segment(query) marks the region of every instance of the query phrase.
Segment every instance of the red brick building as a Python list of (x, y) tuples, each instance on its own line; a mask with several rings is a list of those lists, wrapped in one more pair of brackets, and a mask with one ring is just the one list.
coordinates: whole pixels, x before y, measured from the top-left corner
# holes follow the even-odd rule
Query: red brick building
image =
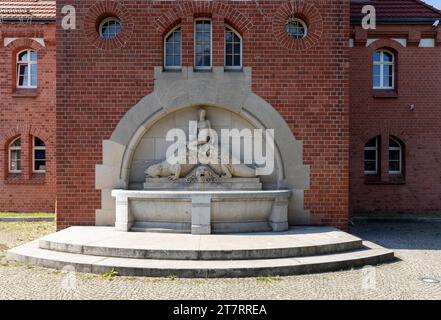
[[(0, 154), (0, 162), (4, 167), (4, 179), (1, 179), (0, 211), (50, 210), (54, 199), (54, 145), (57, 153), (57, 220), (59, 228), (75, 225), (112, 225), (114, 221), (114, 200), (110, 195), (111, 188), (129, 188), (138, 185), (137, 172), (144, 168), (138, 164), (136, 147), (149, 139), (136, 137), (137, 132), (153, 118), (169, 115), (194, 105), (212, 105), (214, 109), (219, 103), (235, 117), (256, 111), (255, 118), (267, 128), (274, 128), (280, 155), (280, 176), (274, 178), (275, 184), (292, 189), (294, 194), (290, 212), (290, 224), (325, 224), (346, 228), (350, 212), (412, 212), (441, 211), (441, 129), (439, 125), (441, 114), (441, 27), (433, 27), (441, 13), (417, 0), (377, 1), (314, 0), (294, 1), (140, 1), (85, 0), (76, 3), (76, 29), (64, 30), (61, 24), (62, 14), (57, 17), (57, 78), (56, 106), (54, 110), (54, 24), (46, 18), (25, 27), (28, 33), (18, 33), (25, 38), (36, 38), (31, 29), (46, 41), (42, 49), (32, 40), (15, 40), (18, 46), (2, 46), (0, 54), (7, 77), (1, 79), (2, 107), (0, 121), (4, 148)], [(14, 57), (25, 44), (38, 52), (38, 88), (25, 90), (26, 97), (17, 89)], [(46, 174), (32, 172), (32, 136), (40, 137), (46, 145)], [(18, 135), (22, 137), (21, 174), (9, 172), (11, 144)], [(374, 31), (361, 28), (362, 5), (373, 5), (377, 10), (377, 27)], [(18, 29), (13, 21), (1, 24), (1, 39), (14, 38)], [(165, 86), (176, 79), (183, 80), (183, 92)], [(72, 1), (61, 0), (57, 2), (57, 13)], [(39, 6), (51, 2), (39, 0)], [(53, 131), (56, 116), (56, 135)]]
[(33, 212), (53, 212), (55, 205), (55, 88), (56, 84), (55, 1), (1, 1), (0, 6), (0, 160), (1, 171), (0, 180), (0, 211)]
[[(441, 27), (434, 27), (435, 20), (440, 19), (441, 13), (420, 1), (409, 0), (391, 1), (370, 1), (377, 8), (377, 30), (363, 30), (359, 24), (362, 3), (352, 3), (351, 41), (353, 46), (350, 51), (351, 68), (350, 75), (350, 120), (351, 150), (350, 154), (351, 172), (351, 208), (353, 213), (379, 212), (410, 213), (441, 212), (441, 207), (441, 49)], [(374, 74), (381, 72), (393, 76), (385, 83), (381, 83)], [(387, 61), (381, 62), (381, 56), (386, 57)]]

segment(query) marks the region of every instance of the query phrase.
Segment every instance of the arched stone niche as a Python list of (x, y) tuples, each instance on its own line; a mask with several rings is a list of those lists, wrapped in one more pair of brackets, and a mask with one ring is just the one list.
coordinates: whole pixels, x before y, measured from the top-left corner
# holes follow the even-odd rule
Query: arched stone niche
[[(169, 113), (149, 127), (149, 128), (141, 138), (133, 153), (129, 168), (129, 177), (128, 188), (134, 190), (142, 190), (145, 179), (145, 171), (148, 166), (166, 160), (166, 150), (173, 142), (166, 141), (167, 132), (176, 128), (184, 131), (188, 138), (189, 128), (189, 121), (194, 121), (198, 119), (198, 113), (200, 109), (206, 110), (207, 118), (210, 122), (212, 127), (219, 135), (219, 144), (221, 141), (221, 130), (234, 128), (239, 130), (246, 129), (264, 129), (260, 123), (250, 115), (238, 114), (225, 108), (209, 105), (196, 105), (192, 106), (186, 106), (176, 111)], [(275, 167), (271, 175), (260, 176), (264, 189), (278, 189), (278, 182), (283, 180), (284, 173), (279, 152), (275, 149)], [(243, 148), (240, 154), (235, 154), (235, 158), (243, 160)], [(252, 143), (252, 140), (248, 142)]]
[(289, 224), (309, 224), (309, 212), (304, 209), (304, 190), (309, 188), (309, 166), (303, 165), (302, 142), (295, 139), (289, 127), (277, 111), (264, 100), (251, 91), (251, 68), (244, 68), (243, 72), (224, 72), (223, 68), (216, 67), (209, 73), (194, 72), (192, 68), (183, 68), (182, 73), (163, 72), (162, 67), (156, 67), (155, 72), (155, 82), (154, 91), (142, 99), (126, 113), (117, 126), (109, 140), (103, 141), (103, 164), (96, 165), (96, 188), (101, 190), (102, 205), (96, 212), (96, 225), (115, 225), (115, 201), (111, 196), (112, 189), (140, 189), (145, 177), (143, 173), (148, 163), (165, 159), (165, 135), (168, 129), (176, 127), (187, 128), (189, 120), (196, 120), (197, 110), (202, 107), (207, 110), (207, 116), (215, 129), (228, 128), (232, 127), (274, 129), (275, 151), (275, 170), (273, 174), (262, 179), (265, 188), (293, 190), (289, 206)]

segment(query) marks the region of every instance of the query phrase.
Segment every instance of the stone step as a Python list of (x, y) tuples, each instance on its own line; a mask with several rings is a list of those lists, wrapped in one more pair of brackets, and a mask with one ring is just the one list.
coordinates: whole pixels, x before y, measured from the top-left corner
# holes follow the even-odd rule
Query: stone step
[(237, 234), (198, 235), (169, 233), (139, 232), (121, 232), (105, 227), (72, 227), (44, 237), (39, 240), (39, 247), (43, 249), (71, 253), (110, 257), (125, 258), (171, 260), (233, 260), (256, 259), (288, 258), (338, 253), (357, 250), (362, 248), (362, 240), (357, 237), (330, 227), (294, 227), (288, 231), (279, 233), (269, 232)]
[(183, 278), (237, 277), (276, 275), (285, 276), (306, 273), (325, 272), (378, 264), (390, 261), (394, 258), (393, 251), (381, 247), (369, 242), (363, 242), (364, 248), (356, 251), (334, 254), (305, 257), (250, 260), (169, 260), (104, 257), (47, 250), (39, 248), (38, 241), (34, 241), (8, 251), (7, 256), (8, 260), (16, 260), (28, 264), (60, 269), (67, 265), (73, 266), (77, 271), (97, 274), (107, 272), (113, 269), (123, 276), (143, 276), (160, 277), (172, 275)]

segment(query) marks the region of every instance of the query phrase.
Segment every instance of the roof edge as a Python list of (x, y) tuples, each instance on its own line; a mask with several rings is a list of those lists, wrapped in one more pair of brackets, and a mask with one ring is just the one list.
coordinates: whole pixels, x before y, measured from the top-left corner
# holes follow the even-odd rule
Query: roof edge
[(54, 23), (56, 22), (56, 18), (29, 18), (25, 17), (21, 18), (1, 18), (0, 16), (0, 21), (3, 23), (17, 23), (15, 22), (22, 23)]
[[(428, 24), (432, 25), (433, 24), (435, 20), (441, 20), (441, 16), (435, 16), (433, 17), (419, 17), (421, 18), (397, 17), (377, 18), (376, 20), (377, 24), (403, 24), (412, 25), (410, 24), (424, 25)], [(362, 23), (363, 18), (358, 18), (360, 17), (355, 18), (351, 17), (349, 22), (353, 25), (358, 25)]]

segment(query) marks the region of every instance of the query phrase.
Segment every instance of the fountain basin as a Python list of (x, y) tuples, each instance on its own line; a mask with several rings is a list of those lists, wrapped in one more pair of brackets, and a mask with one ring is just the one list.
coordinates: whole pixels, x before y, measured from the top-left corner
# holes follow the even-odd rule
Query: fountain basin
[(111, 192), (116, 201), (116, 216), (115, 229), (121, 231), (144, 231), (165, 230), (176, 232), (198, 234), (255, 232), (268, 231), (288, 231), (288, 200), (291, 195), (291, 190), (263, 190), (199, 191), (126, 190), (116, 189)]

